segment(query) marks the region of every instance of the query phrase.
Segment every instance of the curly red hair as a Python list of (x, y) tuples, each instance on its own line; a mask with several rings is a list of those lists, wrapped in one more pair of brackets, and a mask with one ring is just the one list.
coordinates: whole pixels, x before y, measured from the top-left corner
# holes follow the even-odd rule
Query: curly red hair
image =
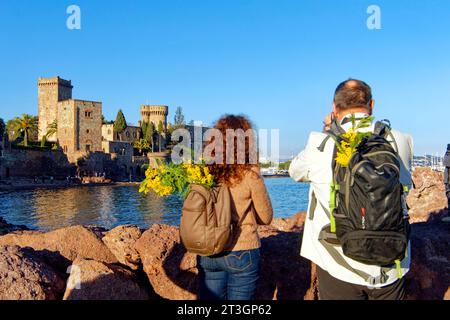
[[(222, 152), (222, 163), (217, 163), (209, 164), (208, 166), (211, 173), (215, 178), (217, 182), (222, 183), (228, 186), (232, 186), (241, 182), (245, 175), (247, 173), (258, 167), (256, 146), (253, 128), (251, 122), (247, 117), (240, 115), (223, 115), (216, 123), (214, 128), (221, 132), (223, 139), (223, 148), (218, 149), (218, 152)], [(241, 129), (245, 134), (245, 143), (244, 152), (239, 153), (238, 141), (238, 137), (235, 135), (232, 140), (233, 146), (227, 145), (231, 140), (229, 137), (227, 140), (227, 131), (237, 133), (235, 131)], [(227, 154), (227, 151), (232, 152), (234, 154)]]

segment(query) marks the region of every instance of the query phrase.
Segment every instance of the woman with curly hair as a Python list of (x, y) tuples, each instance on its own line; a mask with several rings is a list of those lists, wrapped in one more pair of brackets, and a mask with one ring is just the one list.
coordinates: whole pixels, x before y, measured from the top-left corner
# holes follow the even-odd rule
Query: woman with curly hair
[[(267, 225), (271, 223), (273, 216), (272, 205), (257, 163), (257, 156), (255, 139), (251, 123), (245, 116), (226, 115), (219, 119), (215, 126), (216, 132), (220, 132), (223, 139), (222, 147), (218, 149), (219, 158), (216, 153), (214, 158), (224, 160), (209, 164), (210, 171), (218, 182), (228, 187), (230, 191), (232, 200), (232, 221), (236, 227), (229, 246), (223, 253), (210, 257), (198, 256), (198, 264), (200, 283), (199, 299), (204, 300), (253, 300), (260, 271), (260, 241), (257, 231), (258, 224)], [(246, 133), (244, 139), (242, 133)]]

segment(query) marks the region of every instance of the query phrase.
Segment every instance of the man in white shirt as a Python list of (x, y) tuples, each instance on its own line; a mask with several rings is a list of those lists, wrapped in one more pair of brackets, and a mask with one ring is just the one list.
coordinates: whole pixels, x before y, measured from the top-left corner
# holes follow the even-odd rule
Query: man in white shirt
[[(372, 115), (374, 104), (370, 87), (362, 81), (351, 79), (341, 83), (336, 89), (333, 104), (333, 111), (325, 118), (323, 132), (312, 132), (305, 148), (292, 162), (289, 169), (290, 176), (295, 180), (301, 182), (310, 182), (310, 201), (308, 211), (310, 216), (306, 220), (301, 251), (301, 255), (316, 264), (318, 268), (318, 286), (320, 299), (349, 299), (353, 300), (380, 299), (402, 299), (404, 295), (404, 279), (398, 274), (405, 275), (409, 270), (410, 263), (409, 244), (406, 256), (397, 268), (387, 270), (381, 266), (368, 265), (354, 260), (344, 255), (341, 247), (336, 247), (339, 257), (339, 263), (319, 240), (320, 231), (331, 222), (328, 213), (330, 197), (330, 187), (332, 180), (332, 166), (335, 144), (333, 138), (323, 144), (327, 136), (324, 132), (329, 131), (332, 121), (336, 121), (346, 132), (351, 126), (350, 118), (353, 114), (357, 120)], [(389, 141), (398, 151), (400, 162), (400, 183), (410, 188), (412, 184), (410, 169), (413, 156), (413, 144), (411, 136), (392, 130), (392, 137)], [(365, 274), (370, 275), (369, 280), (351, 270), (360, 270)], [(365, 132), (374, 130), (374, 124), (359, 131)]]

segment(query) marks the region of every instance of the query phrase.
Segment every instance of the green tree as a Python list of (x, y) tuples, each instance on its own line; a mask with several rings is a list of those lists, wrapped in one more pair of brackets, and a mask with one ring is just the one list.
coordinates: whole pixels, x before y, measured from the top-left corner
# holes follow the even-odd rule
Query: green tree
[(135, 141), (134, 146), (137, 150), (138, 149), (139, 152), (142, 156), (142, 151), (150, 149), (150, 143), (145, 139), (140, 139)]
[(49, 137), (57, 133), (57, 128), (58, 128), (56, 119), (47, 127), (47, 131), (46, 133), (42, 138), (41, 143), (41, 147), (45, 147), (46, 142), (47, 142), (48, 137)]
[(144, 137), (145, 141), (146, 139), (151, 145), (151, 151), (154, 152), (154, 143), (155, 127), (153, 123), (151, 122), (149, 124), (148, 122), (147, 128)]
[(10, 124), (12, 128), (11, 129), (15, 131), (15, 135), (19, 134), (19, 135), (23, 136), (24, 146), (28, 146), (29, 139), (32, 133), (36, 130), (37, 130), (38, 122), (38, 118), (34, 116), (32, 116), (28, 114), (24, 114), (20, 117), (18, 117), (14, 118)]
[(115, 133), (122, 133), (127, 127), (127, 125), (125, 117), (121, 109), (120, 109), (117, 114), (116, 119), (114, 123), (113, 129)]
[(282, 170), (288, 170), (290, 166), (291, 162), (292, 161), (288, 161), (286, 162), (280, 163), (279, 165), (279, 169)]
[(164, 134), (164, 129), (162, 121), (159, 121), (157, 130), (158, 134), (158, 138), (159, 152), (161, 152), (161, 139), (163, 132)]
[(143, 122), (141, 125), (142, 137), (145, 137), (147, 129), (148, 129), (148, 124), (147, 122)]
[(260, 163), (260, 167), (263, 168), (269, 168), (273, 166), (274, 164), (274, 163), (270, 161), (268, 162)]
[(16, 119), (10, 119), (12, 120), (8, 120), (6, 124), (6, 134), (7, 134), (10, 141), (16, 141), (20, 135), (20, 132), (16, 129), (15, 120)]
[(4, 121), (1, 117), (0, 119), (0, 140), (2, 140), (5, 134), (6, 128), (6, 126)]
[(177, 128), (186, 126), (185, 117), (183, 113), (181, 106), (177, 107), (174, 118), (174, 126)]

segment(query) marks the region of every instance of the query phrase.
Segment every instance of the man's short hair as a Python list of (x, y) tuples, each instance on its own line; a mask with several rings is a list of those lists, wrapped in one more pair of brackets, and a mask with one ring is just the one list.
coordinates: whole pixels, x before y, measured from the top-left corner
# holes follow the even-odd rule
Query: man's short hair
[(372, 98), (372, 94), (370, 86), (363, 81), (354, 79), (348, 79), (338, 85), (335, 91), (334, 100), (336, 107), (341, 110), (346, 110), (356, 108), (365, 108), (369, 109)]

